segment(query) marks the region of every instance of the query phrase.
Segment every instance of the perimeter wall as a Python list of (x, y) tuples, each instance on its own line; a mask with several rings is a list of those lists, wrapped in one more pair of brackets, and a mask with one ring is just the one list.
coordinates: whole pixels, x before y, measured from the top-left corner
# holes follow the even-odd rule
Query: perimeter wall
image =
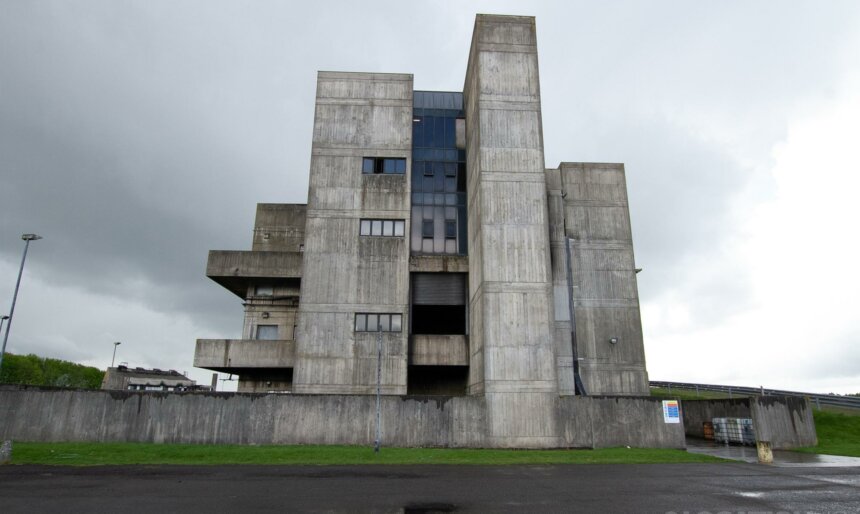
[[(0, 439), (47, 442), (63, 441), (249, 444), (327, 444), (372, 445), (375, 435), (375, 397), (371, 395), (321, 395), (222, 393), (171, 393), (56, 389), (31, 387), (1, 386), (0, 391)], [(594, 448), (616, 446), (684, 448), (683, 425), (663, 423), (661, 401), (652, 398), (560, 397), (555, 405), (558, 420), (545, 420), (561, 427), (560, 447)], [(385, 446), (414, 447), (499, 447), (487, 435), (486, 405), (483, 397), (415, 397), (383, 396), (381, 400), (382, 441)]]

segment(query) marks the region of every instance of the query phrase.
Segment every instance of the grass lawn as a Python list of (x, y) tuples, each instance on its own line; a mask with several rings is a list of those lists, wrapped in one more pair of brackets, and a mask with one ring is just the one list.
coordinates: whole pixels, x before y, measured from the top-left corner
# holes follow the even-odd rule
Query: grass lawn
[(860, 412), (854, 410), (853, 415), (842, 412), (823, 411), (813, 410), (819, 444), (815, 447), (802, 448), (795, 450), (803, 452), (860, 457)]
[(122, 443), (16, 443), (13, 448), (13, 464), (39, 464), (79, 466), (147, 464), (215, 465), (230, 464), (329, 465), (378, 464), (455, 464), (478, 465), (630, 463), (725, 462), (720, 459), (686, 452), (682, 450), (660, 449), (614, 448), (594, 450), (512, 450), (393, 448), (382, 448), (377, 456), (370, 447), (346, 446), (265, 446)]

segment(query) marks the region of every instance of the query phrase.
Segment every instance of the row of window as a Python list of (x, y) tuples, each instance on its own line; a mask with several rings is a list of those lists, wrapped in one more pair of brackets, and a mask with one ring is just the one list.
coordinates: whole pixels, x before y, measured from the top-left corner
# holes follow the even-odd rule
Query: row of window
[[(402, 329), (402, 314), (396, 313), (357, 313), (355, 316), (355, 331), (360, 332), (374, 332), (378, 331), (389, 332), (400, 332)], [(278, 325), (257, 325), (256, 330), (255, 339), (260, 340), (278, 340)]]
[(360, 235), (365, 236), (377, 236), (400, 237), (404, 236), (405, 230), (405, 220), (362, 219), (360, 221)]
[[(457, 229), (456, 220), (449, 219), (444, 221), (444, 237), (447, 239), (456, 239), (457, 235)], [(422, 238), (434, 238), (435, 234), (434, 219), (426, 219), (422, 221)]]
[[(405, 220), (360, 219), (360, 236), (367, 236), (400, 237), (404, 236), (405, 232)], [(457, 222), (453, 219), (446, 219), (444, 222), (444, 237), (447, 239), (457, 239)], [(435, 221), (432, 219), (424, 219), (422, 222), (422, 237), (427, 238), (433, 238), (435, 235)]]
[(362, 165), (362, 174), (404, 174), (406, 170), (406, 158), (401, 158), (364, 157)]
[(396, 313), (385, 313), (381, 314), (371, 313), (356, 313), (355, 318), (355, 332), (375, 332), (379, 331), (386, 332), (401, 332), (402, 328), (402, 314)]

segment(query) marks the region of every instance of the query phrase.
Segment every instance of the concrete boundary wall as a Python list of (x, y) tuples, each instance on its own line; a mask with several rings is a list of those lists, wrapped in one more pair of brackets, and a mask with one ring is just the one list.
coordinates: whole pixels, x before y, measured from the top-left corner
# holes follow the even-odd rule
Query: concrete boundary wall
[(817, 436), (810, 403), (807, 398), (780, 396), (760, 396), (746, 398), (711, 400), (681, 400), (682, 414), (685, 432), (688, 436), (703, 438), (702, 423), (717, 417), (729, 417), (752, 418), (755, 431), (756, 440), (770, 442), (773, 449), (786, 449), (817, 445)]
[(677, 448), (681, 449), (686, 447), (683, 425), (679, 423), (665, 423), (663, 416), (662, 399), (649, 397), (579, 396), (560, 397), (560, 425), (563, 439), (569, 447), (592, 448), (601, 448), (625, 446), (647, 448)]
[[(39, 442), (124, 442), (246, 444), (327, 444), (372, 445), (375, 433), (375, 397), (371, 395), (321, 395), (222, 393), (166, 393), (62, 389), (2, 386), (0, 390), (0, 439)], [(683, 425), (663, 423), (660, 399), (620, 397), (559, 397), (555, 409), (562, 432), (561, 447), (594, 448), (617, 446), (684, 448)], [(498, 447), (486, 434), (486, 405), (483, 397), (416, 397), (382, 396), (382, 445), (402, 447)]]

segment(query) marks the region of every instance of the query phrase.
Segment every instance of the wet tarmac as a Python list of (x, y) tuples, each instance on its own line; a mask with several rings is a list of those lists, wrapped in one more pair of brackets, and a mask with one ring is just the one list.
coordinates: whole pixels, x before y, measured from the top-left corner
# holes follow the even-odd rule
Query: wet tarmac
[(722, 463), (644, 464), (636, 465), (614, 464), (535, 466), (413, 466), (405, 465), (353, 466), (98, 466), (94, 467), (0, 466), (0, 511), (4, 514), (53, 512), (91, 514), (107, 513), (140, 514), (164, 513), (201, 514), (264, 512), (376, 512), (380, 513), (485, 512), (681, 513), (839, 513), (860, 512), (860, 467), (779, 467), (727, 461)]
[[(770, 465), (782, 467), (860, 467), (860, 458), (819, 454), (812, 454), (780, 450), (773, 450), (774, 461)], [(758, 463), (758, 458), (756, 446), (730, 445), (704, 440), (687, 438), (687, 452), (702, 454), (750, 463)]]

